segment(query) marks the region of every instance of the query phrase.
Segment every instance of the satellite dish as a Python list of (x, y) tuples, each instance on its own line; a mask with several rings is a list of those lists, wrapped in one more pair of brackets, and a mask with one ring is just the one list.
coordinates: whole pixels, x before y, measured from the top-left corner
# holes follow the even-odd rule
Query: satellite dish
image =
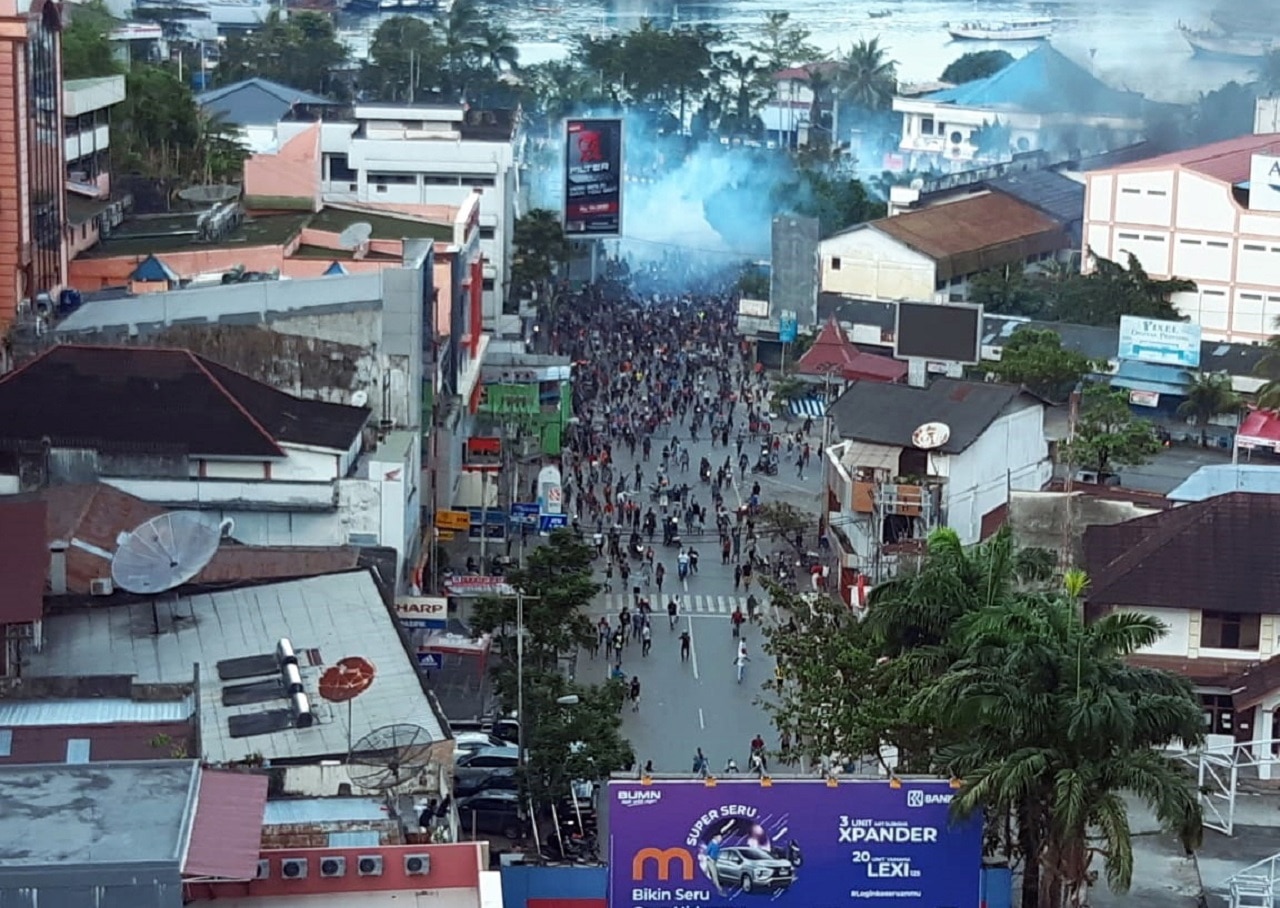
[(945, 444), (950, 439), (950, 427), (944, 423), (938, 422), (929, 422), (921, 425), (912, 433), (912, 442), (915, 447), (920, 449), (929, 450), (938, 448)]
[(351, 399), (351, 406), (356, 407), (365, 407), (368, 402), (368, 392), (363, 389), (353, 392)]
[(917, 177), (910, 181), (909, 188), (918, 191), (923, 190), (925, 182), (923, 178)]
[(431, 763), (430, 747), (435, 742), (427, 731), (417, 725), (397, 724), (376, 729), (356, 742), (348, 754), (347, 773), (352, 783), (363, 789), (383, 792), (414, 779)]
[(341, 232), (338, 239), (339, 246), (346, 250), (357, 250), (370, 240), (373, 230), (372, 224), (365, 222), (358, 222), (350, 225)]
[(188, 582), (207, 565), (215, 553), (226, 528), (198, 512), (178, 511), (159, 515), (145, 522), (132, 531), (121, 535), (112, 559), (111, 572), (114, 585), (129, 592), (147, 594), (163, 592)]
[(237, 184), (203, 184), (184, 188), (177, 192), (178, 197), (185, 201), (200, 204), (215, 204), (237, 198), (241, 195), (241, 186)]

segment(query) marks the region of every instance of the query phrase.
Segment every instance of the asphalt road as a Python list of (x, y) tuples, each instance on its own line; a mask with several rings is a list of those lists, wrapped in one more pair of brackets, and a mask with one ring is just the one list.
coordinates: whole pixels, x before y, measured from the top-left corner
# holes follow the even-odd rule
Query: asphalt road
[[(623, 731), (632, 743), (640, 768), (650, 759), (656, 772), (690, 772), (696, 748), (702, 747), (713, 773), (720, 774), (731, 756), (747, 772), (751, 739), (758, 733), (775, 749), (778, 740), (766, 713), (757, 701), (764, 694), (760, 685), (774, 674), (774, 661), (761, 651), (762, 626), (743, 625), (750, 661), (739, 685), (734, 664), (737, 642), (733, 637), (730, 616), (737, 605), (746, 613), (746, 592), (734, 589), (733, 564), (723, 565), (718, 543), (712, 534), (693, 543), (699, 552), (699, 573), (690, 576), (686, 591), (677, 584), (676, 549), (654, 545), (658, 560), (667, 566), (662, 598), (653, 590), (652, 650), (645, 658), (639, 641), (633, 639), (623, 652), (622, 669), (627, 675), (640, 677), (642, 693), (639, 711), (625, 707)], [(798, 479), (793, 457), (789, 465), (785, 460), (777, 478), (748, 475), (743, 496), (748, 495), (752, 482), (759, 479), (763, 502), (785, 500), (812, 513), (816, 530), (821, 475), (816, 453), (820, 439), (817, 426), (810, 440), (813, 453), (803, 483)], [(697, 466), (702, 456), (719, 465), (734, 448), (714, 447), (704, 439), (690, 447), (690, 470), (686, 475), (675, 471), (673, 483), (689, 482), (699, 503), (711, 504), (710, 487), (697, 482)], [(619, 609), (633, 598), (614, 576), (613, 590), (598, 597), (590, 611), (594, 621), (606, 614), (616, 627)], [(584, 654), (578, 672), (585, 677), (607, 677), (611, 666), (602, 653), (593, 659)], [(674, 593), (681, 601), (678, 627), (670, 629), (665, 604)], [(644, 465), (646, 489), (655, 474), (662, 440), (656, 440), (651, 462)], [(680, 631), (688, 630), (692, 641), (690, 659), (680, 660)], [(754, 586), (764, 622), (773, 620), (766, 595)], [(623, 449), (618, 456), (618, 464), (629, 473), (635, 463)], [(762, 540), (760, 552), (768, 555), (779, 544)], [(732, 489), (725, 497), (730, 507), (737, 503)], [(688, 432), (681, 426), (679, 435), (687, 444)], [(741, 406), (734, 427), (745, 412)], [(603, 578), (603, 559), (598, 574)]]

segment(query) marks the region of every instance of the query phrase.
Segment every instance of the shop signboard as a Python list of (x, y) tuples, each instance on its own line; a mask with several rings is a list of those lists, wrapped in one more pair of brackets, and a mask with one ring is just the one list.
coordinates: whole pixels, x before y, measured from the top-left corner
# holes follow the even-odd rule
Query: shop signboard
[(980, 897), (982, 822), (977, 815), (959, 823), (950, 817), (950, 803), (955, 793), (948, 782), (903, 780), (898, 788), (884, 780), (845, 781), (830, 787), (824, 780), (721, 781), (711, 787), (702, 781), (612, 781), (609, 785), (609, 888), (611, 908), (667, 908), (684, 905), (718, 908), (760, 903), (776, 908), (978, 908)]

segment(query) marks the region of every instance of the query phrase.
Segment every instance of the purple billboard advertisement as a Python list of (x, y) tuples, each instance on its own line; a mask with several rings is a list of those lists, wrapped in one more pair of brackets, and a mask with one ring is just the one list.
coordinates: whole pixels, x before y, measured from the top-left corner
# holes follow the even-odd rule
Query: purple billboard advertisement
[(951, 820), (948, 807), (954, 793), (947, 782), (904, 782), (896, 789), (886, 781), (844, 781), (830, 788), (823, 780), (776, 780), (767, 788), (755, 780), (721, 782), (708, 788), (702, 781), (609, 782), (609, 908), (749, 908), (756, 905), (803, 908), (978, 908), (983, 827), (979, 816), (958, 824)]
[(574, 237), (600, 237), (617, 236), (621, 233), (622, 173), (622, 121), (617, 119), (566, 120), (566, 156), (564, 233)]

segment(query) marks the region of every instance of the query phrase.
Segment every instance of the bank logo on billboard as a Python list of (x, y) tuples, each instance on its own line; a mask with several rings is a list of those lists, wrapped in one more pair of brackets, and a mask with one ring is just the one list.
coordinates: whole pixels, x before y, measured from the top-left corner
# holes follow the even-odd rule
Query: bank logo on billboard
[(567, 236), (617, 237), (621, 230), (622, 157), (622, 121), (618, 119), (571, 119), (566, 122), (564, 230)]
[(828, 908), (846, 904), (860, 908), (903, 908), (910, 905), (974, 908), (978, 905), (983, 826), (977, 816), (958, 824), (951, 821), (949, 803), (954, 795), (947, 783), (910, 783), (904, 794), (883, 781), (845, 782), (831, 789), (821, 780), (775, 780), (770, 788), (753, 781), (725, 782), (709, 788), (700, 782), (610, 783), (615, 803), (648, 809), (628, 812), (611, 823), (610, 908), (681, 908), (688, 905), (722, 908), (758, 896), (783, 908)]

